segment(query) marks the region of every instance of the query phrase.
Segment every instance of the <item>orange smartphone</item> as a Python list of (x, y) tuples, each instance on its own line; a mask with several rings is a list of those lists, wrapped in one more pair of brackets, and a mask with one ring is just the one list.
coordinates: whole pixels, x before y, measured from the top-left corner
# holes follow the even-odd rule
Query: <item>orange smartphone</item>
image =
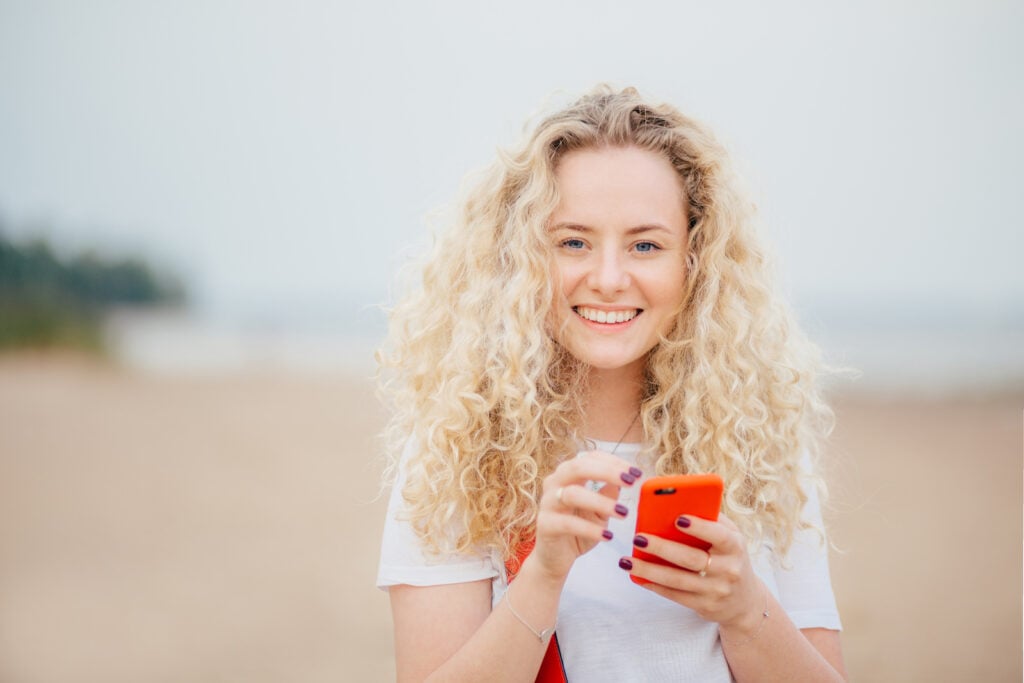
[[(643, 483), (640, 493), (637, 517), (636, 533), (653, 535), (687, 544), (705, 550), (711, 546), (707, 543), (683, 532), (675, 525), (676, 518), (684, 514), (714, 521), (718, 519), (723, 489), (722, 479), (716, 474), (675, 475), (652, 477)], [(668, 562), (634, 546), (632, 556), (651, 562), (671, 566)], [(648, 580), (630, 575), (631, 580), (639, 584), (647, 584)]]

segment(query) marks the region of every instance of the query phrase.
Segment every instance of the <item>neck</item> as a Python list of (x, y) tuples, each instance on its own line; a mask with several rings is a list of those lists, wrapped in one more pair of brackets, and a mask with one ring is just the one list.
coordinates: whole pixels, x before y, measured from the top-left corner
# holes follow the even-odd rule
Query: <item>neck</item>
[(640, 421), (635, 419), (639, 412), (643, 389), (643, 375), (642, 366), (608, 370), (591, 369), (589, 374), (586, 400), (585, 431), (586, 436), (604, 441), (617, 442), (637, 442), (642, 440), (643, 431)]

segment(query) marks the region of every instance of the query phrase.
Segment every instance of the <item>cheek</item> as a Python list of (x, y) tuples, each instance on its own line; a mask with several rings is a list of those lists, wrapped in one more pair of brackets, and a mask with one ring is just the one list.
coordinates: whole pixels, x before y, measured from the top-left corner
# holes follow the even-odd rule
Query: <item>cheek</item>
[(551, 290), (552, 300), (548, 317), (549, 335), (558, 336), (555, 331), (563, 324), (568, 306), (568, 299), (570, 292), (566, 275), (563, 269), (559, 268), (558, 263), (553, 263), (550, 269), (550, 276), (552, 284)]
[(560, 263), (556, 260), (552, 265), (551, 270), (551, 277), (554, 285), (553, 289), (557, 296), (568, 297), (576, 287), (579, 281), (579, 275), (571, 264)]
[(670, 266), (667, 265), (649, 281), (656, 292), (659, 302), (671, 305), (682, 301), (687, 279), (687, 272), (685, 264), (674, 263)]
[(662, 333), (668, 334), (683, 303), (686, 284), (685, 274), (678, 271), (666, 274), (666, 278), (660, 283), (658, 290), (658, 303), (662, 310), (663, 320), (660, 325)]

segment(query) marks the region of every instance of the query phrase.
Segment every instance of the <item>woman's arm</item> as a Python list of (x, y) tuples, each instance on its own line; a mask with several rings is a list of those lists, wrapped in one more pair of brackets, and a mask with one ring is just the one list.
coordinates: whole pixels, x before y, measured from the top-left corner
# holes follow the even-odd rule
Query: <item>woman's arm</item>
[[(545, 479), (538, 513), (535, 548), (525, 561), (502, 601), (492, 611), (490, 580), (420, 587), (396, 584), (390, 588), (395, 633), (397, 674), (400, 681), (490, 680), (499, 681), (534, 681), (550, 638), (541, 641), (535, 634), (555, 625), (562, 586), (575, 559), (611, 535), (606, 529), (610, 516), (625, 517), (628, 511), (616, 502), (621, 485), (631, 486), (640, 473), (624, 461), (607, 454), (595, 452), (565, 461)], [(602, 482), (606, 485), (597, 493), (585, 485), (589, 482)], [(508, 605), (509, 594), (516, 613)]]
[(432, 586), (395, 585), (389, 589), (394, 628), (397, 681), (414, 681), (423, 680), (447, 661), (475, 632), (490, 613), (491, 580), (486, 579), (474, 582)]
[(724, 653), (734, 676), (738, 682), (776, 680), (841, 681), (846, 679), (838, 632), (826, 629), (798, 629), (753, 570), (744, 540), (735, 525), (723, 516), (718, 523), (684, 515), (679, 525), (690, 535), (712, 543), (709, 552), (654, 536), (644, 536), (645, 550), (672, 563), (674, 568), (631, 558), (631, 573), (651, 581), (645, 588), (694, 610), (705, 619), (718, 622)]
[(768, 599), (769, 618), (763, 617), (763, 611), (759, 611), (754, 618), (728, 626), (720, 625), (720, 632), (723, 649), (733, 675), (738, 683), (750, 681), (847, 681), (838, 631), (820, 628), (798, 630), (765, 586), (764, 591)]
[[(515, 617), (503, 600), (491, 611), (491, 581), (483, 580), (468, 583), (420, 587), (401, 585), (390, 588), (395, 634), (397, 681), (442, 681), (453, 680), (534, 681), (550, 638), (542, 642)], [(511, 587), (515, 611), (538, 632), (555, 624), (562, 583), (543, 579), (527, 559)]]

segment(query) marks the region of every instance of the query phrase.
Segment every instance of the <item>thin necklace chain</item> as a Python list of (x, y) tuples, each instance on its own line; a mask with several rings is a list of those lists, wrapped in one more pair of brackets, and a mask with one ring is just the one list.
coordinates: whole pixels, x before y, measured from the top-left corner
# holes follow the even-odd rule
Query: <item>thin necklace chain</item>
[(634, 416), (627, 428), (613, 448), (610, 454), (614, 455), (622, 443), (637, 421), (640, 415), (640, 409)]

